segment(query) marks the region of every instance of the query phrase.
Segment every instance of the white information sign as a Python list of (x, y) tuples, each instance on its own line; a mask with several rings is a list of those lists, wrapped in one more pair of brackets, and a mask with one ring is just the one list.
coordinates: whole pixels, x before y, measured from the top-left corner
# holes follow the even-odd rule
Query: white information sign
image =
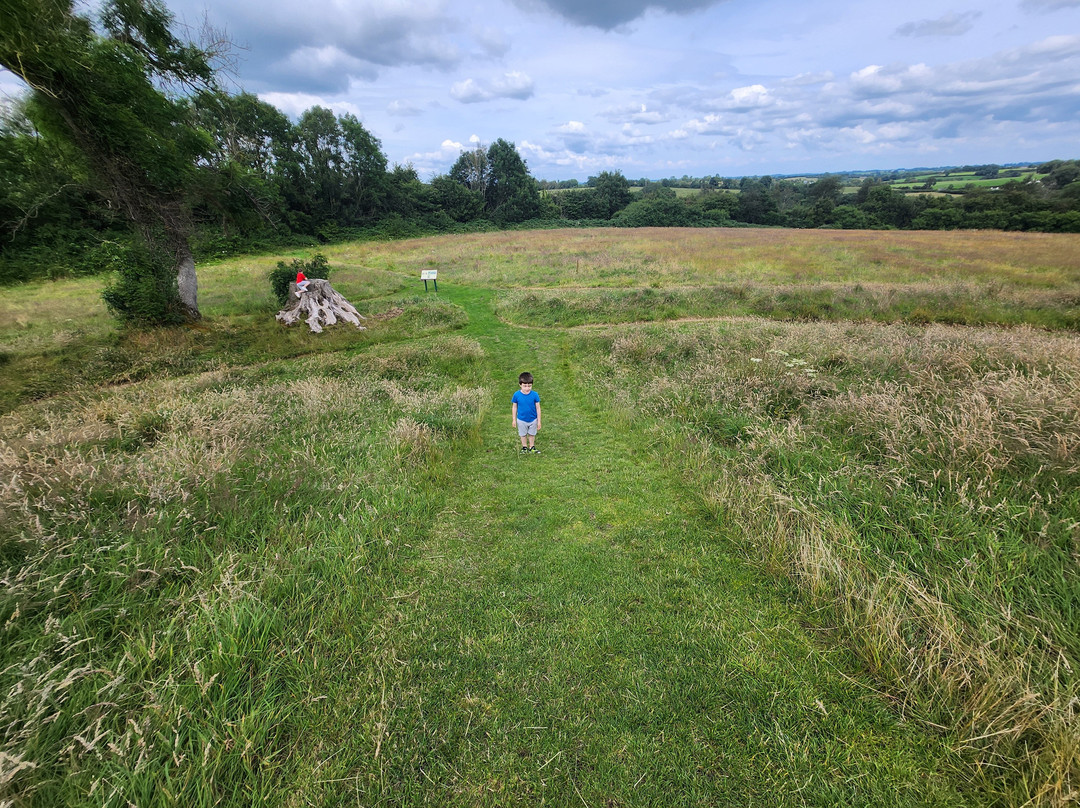
[(426, 281), (427, 280), (437, 280), (437, 270), (421, 270), (421, 279)]

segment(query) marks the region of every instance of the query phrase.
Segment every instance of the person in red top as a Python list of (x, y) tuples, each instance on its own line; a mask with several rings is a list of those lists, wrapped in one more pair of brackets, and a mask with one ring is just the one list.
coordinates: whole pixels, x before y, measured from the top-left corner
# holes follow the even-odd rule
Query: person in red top
[(306, 289), (309, 284), (309, 282), (303, 272), (297, 272), (296, 283), (298, 290), (298, 292), (303, 293)]

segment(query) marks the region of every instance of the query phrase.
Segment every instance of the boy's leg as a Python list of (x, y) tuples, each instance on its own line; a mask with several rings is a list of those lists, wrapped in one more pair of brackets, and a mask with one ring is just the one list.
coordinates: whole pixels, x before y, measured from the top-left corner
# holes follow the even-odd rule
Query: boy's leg
[(528, 452), (533, 450), (534, 446), (536, 431), (535, 422), (525, 423), (518, 420), (518, 428), (521, 441), (521, 452)]

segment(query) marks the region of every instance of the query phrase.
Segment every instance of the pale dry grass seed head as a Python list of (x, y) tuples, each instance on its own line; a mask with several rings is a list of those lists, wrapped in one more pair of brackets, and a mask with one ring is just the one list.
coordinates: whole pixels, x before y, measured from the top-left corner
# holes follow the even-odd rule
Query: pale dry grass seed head
[(388, 436), (399, 458), (406, 461), (423, 460), (435, 449), (436, 439), (433, 430), (425, 424), (421, 424), (409, 417), (402, 417), (397, 420), (391, 429)]

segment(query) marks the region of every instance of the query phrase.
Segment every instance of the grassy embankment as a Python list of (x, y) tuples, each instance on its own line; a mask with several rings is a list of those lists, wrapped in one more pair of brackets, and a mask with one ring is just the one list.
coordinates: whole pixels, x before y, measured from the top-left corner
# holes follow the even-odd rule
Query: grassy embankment
[[(314, 335), (272, 327), (263, 274), (277, 257), (231, 262), (202, 272), (207, 321), (192, 331), (120, 334), (83, 312), (96, 304), (92, 282), (25, 287), (0, 294), (9, 325), (1, 335), (9, 412), (2, 420), (0, 755), (0, 797), (21, 804), (375, 804), (705, 804), (1064, 804), (1077, 783), (1077, 464), (1080, 357), (1075, 330), (1078, 274), (1075, 237), (978, 234), (618, 233), (573, 231), (343, 246), (331, 252), (336, 286), (373, 316), (370, 331)], [(546, 414), (540, 457), (515, 456), (505, 403), (520, 368), (536, 372)], [(740, 317), (813, 288), (855, 298), (853, 314), (815, 304), (799, 322)], [(957, 310), (1063, 330), (952, 326)], [(442, 269), (440, 300), (411, 296), (420, 267)], [(603, 326), (604, 321), (689, 317), (723, 320)], [(722, 282), (752, 290), (744, 299), (707, 294)], [(924, 295), (918, 318), (903, 308), (911, 292)], [(677, 291), (665, 309), (641, 303)]]

